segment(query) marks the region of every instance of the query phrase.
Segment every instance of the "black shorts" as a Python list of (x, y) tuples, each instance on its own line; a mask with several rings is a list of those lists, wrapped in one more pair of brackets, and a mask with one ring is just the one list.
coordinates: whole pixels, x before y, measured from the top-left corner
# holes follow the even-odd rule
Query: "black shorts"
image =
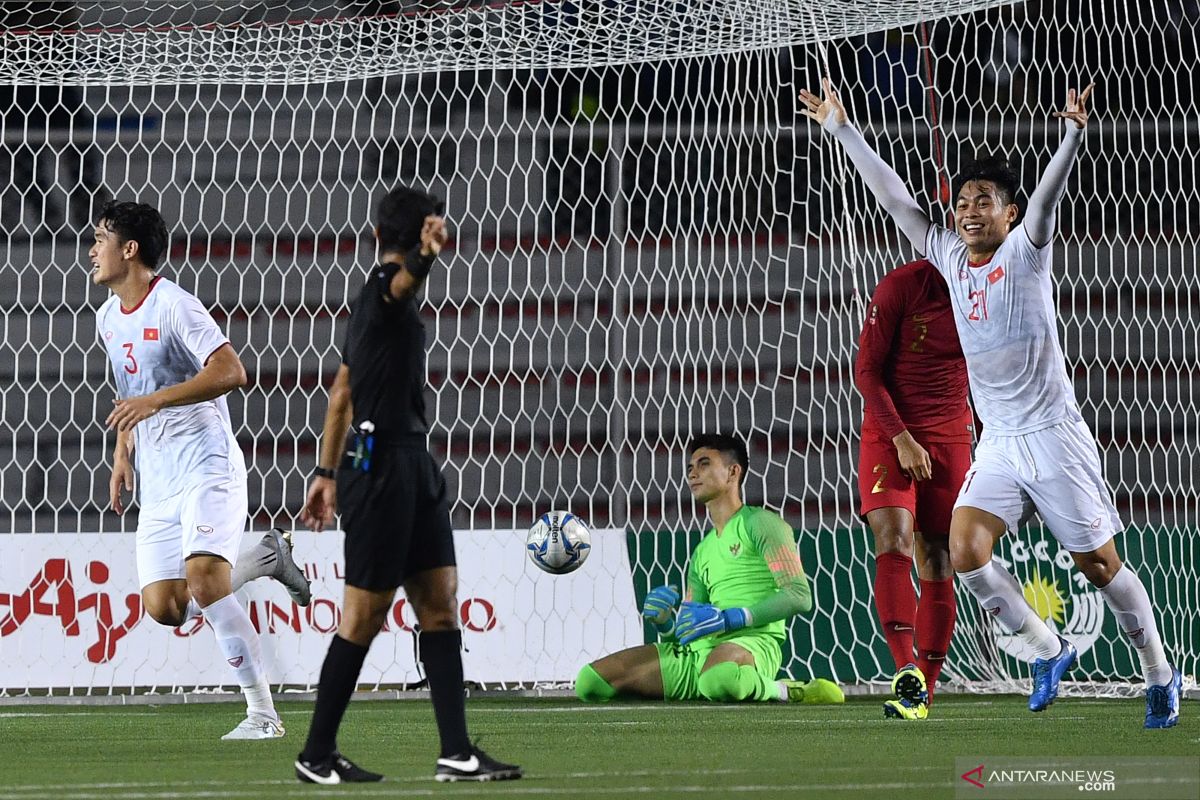
[(375, 591), (398, 588), (410, 576), (435, 568), (456, 565), (454, 546), (445, 478), (422, 442), (419, 446), (375, 447), (369, 473), (343, 465), (337, 472), (339, 505), (345, 532), (345, 584), (362, 589)]

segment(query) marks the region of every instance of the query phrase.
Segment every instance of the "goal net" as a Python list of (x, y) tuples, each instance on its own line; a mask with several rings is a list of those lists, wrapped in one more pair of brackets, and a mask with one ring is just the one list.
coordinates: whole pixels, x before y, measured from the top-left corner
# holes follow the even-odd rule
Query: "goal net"
[[(751, 447), (747, 501), (779, 510), (795, 528), (817, 601), (813, 614), (792, 624), (784, 670), (880, 687), (893, 670), (873, 609), (871, 536), (857, 515), (856, 462), (862, 408), (850, 371), (866, 299), (882, 273), (914, 257), (832, 144), (798, 115), (796, 93), (830, 74), (863, 130), (937, 220), (949, 210), (948, 177), (979, 149), (1011, 155), (1029, 191), (1056, 146), (1066, 88), (1097, 79), (1095, 119), (1061, 208), (1054, 264), (1060, 327), (1069, 371), (1127, 527), (1118, 547), (1152, 592), (1167, 649), (1187, 677), (1196, 675), (1200, 626), (1195, 474), (1200, 286), (1194, 252), (1197, 134), (1196, 5), (1114, 2), (676, 0), (176, 3), (5, 2), (0, 63), (2, 192), (0, 394), (4, 430), (0, 551), (0, 691), (92, 695), (210, 685), (229, 681), (202, 630), (160, 631), (142, 612), (131, 565), (136, 510), (120, 518), (107, 509), (112, 439), (102, 426), (115, 392), (92, 315), (107, 293), (89, 281), (86, 256), (96, 205), (112, 196), (160, 208), (174, 237), (163, 273), (205, 301), (246, 364), (251, 385), (230, 397), (234, 425), (250, 466), (252, 531), (294, 526), (312, 468), (349, 305), (372, 259), (373, 204), (395, 183), (418, 184), (444, 197), (454, 240), (425, 290), (433, 451), (445, 464), (464, 580), (463, 616), (472, 680), (502, 686), (568, 682), (582, 662), (646, 636), (636, 610), (649, 586), (679, 581), (706, 519), (685, 489), (683, 448), (697, 432), (736, 431)], [(1110, 612), (1037, 523), (999, 545), (1032, 604), (1083, 652), (1071, 690), (1105, 693), (1136, 689), (1140, 671)], [(291, 606), (280, 588), (255, 583), (246, 596), (279, 685), (311, 687), (340, 601), (338, 539), (297, 535), (297, 553), (319, 591), (309, 610)], [(1012, 690), (1028, 680), (1019, 646), (959, 591), (959, 623), (943, 677), (953, 687)], [(572, 576), (540, 576), (523, 557), (523, 528), (551, 508), (571, 509), (597, 531), (597, 554)], [(382, 686), (419, 681), (402, 598), (363, 678)]]

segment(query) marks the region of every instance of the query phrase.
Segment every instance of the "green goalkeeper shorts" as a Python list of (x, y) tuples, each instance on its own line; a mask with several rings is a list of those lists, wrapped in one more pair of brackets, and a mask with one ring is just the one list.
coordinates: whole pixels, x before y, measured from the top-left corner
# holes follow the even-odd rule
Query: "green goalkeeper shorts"
[(775, 635), (759, 632), (736, 633), (704, 637), (684, 646), (677, 643), (657, 643), (665, 700), (689, 700), (702, 699), (698, 686), (699, 676), (711, 652), (716, 646), (727, 642), (738, 645), (753, 654), (755, 668), (766, 682), (775, 680), (779, 672), (782, 657), (780, 641)]

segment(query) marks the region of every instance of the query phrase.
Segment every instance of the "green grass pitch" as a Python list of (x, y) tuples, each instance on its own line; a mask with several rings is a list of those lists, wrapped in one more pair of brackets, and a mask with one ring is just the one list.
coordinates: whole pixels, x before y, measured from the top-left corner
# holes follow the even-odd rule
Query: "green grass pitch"
[(527, 778), (509, 783), (440, 785), (432, 781), (437, 737), (428, 701), (373, 701), (352, 703), (342, 728), (340, 749), (363, 766), (386, 774), (384, 783), (330, 788), (301, 785), (293, 779), (292, 760), (303, 743), (311, 713), (310, 702), (286, 702), (280, 707), (289, 735), (280, 741), (223, 743), (218, 738), (240, 721), (242, 707), (233, 703), (120, 707), (0, 706), (0, 800), (124, 798), (128, 800), (183, 800), (189, 798), (419, 797), (739, 797), (754, 798), (843, 797), (848, 798), (953, 797), (957, 783), (954, 757), (1197, 755), (1200, 751), (1200, 721), (1193, 702), (1185, 701), (1180, 725), (1170, 731), (1143, 730), (1144, 701), (1062, 698), (1044, 714), (1028, 713), (1023, 696), (941, 696), (927, 722), (883, 720), (880, 699), (855, 698), (840, 707), (634, 703), (588, 706), (569, 700), (482, 698), (469, 701), (468, 714), (473, 736), (494, 756), (523, 765)]

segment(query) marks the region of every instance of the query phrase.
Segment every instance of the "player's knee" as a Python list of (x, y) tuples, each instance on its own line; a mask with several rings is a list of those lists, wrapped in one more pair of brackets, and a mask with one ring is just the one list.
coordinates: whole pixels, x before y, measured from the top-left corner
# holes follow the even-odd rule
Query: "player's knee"
[(716, 702), (738, 702), (746, 699), (750, 695), (740, 681), (740, 666), (730, 662), (722, 662), (711, 667), (699, 675), (697, 687), (701, 696), (708, 700)]
[(617, 693), (613, 686), (598, 673), (592, 664), (586, 664), (578, 673), (575, 683), (576, 696), (583, 702), (606, 702), (615, 697)]
[[(338, 635), (342, 638), (361, 646), (368, 646), (381, 629), (385, 618), (385, 614), (367, 614), (361, 615), (345, 614), (338, 626)], [(423, 626), (422, 630), (426, 630)]]
[(154, 598), (143, 597), (143, 606), (148, 616), (159, 624), (170, 627), (177, 627), (185, 623), (184, 610), (178, 607), (175, 603)]
[(984, 543), (977, 537), (966, 535), (952, 535), (950, 539), (949, 552), (950, 562), (954, 572), (961, 573), (976, 570), (990, 562), (992, 556), (991, 539)]
[(1097, 588), (1104, 588), (1111, 582), (1122, 565), (1119, 558), (1088, 558), (1079, 554), (1073, 554), (1078, 568), (1085, 576), (1091, 585)]

